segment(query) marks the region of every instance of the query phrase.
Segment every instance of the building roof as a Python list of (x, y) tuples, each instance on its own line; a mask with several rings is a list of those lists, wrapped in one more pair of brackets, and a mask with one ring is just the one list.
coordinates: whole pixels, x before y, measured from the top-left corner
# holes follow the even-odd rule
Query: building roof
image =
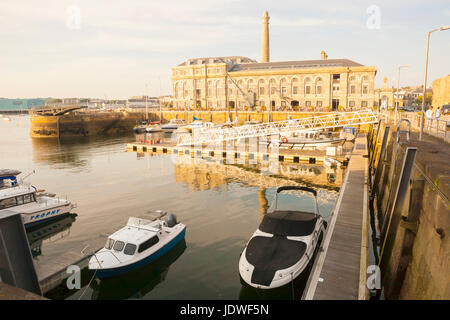
[(327, 59), (325, 60), (312, 60), (290, 61), (271, 62), (263, 63), (254, 63), (236, 64), (228, 71), (244, 71), (259, 70), (282, 69), (290, 69), (307, 68), (330, 67), (352, 67), (363, 66), (363, 65), (353, 61), (346, 59)]
[(236, 64), (257, 63), (257, 61), (243, 56), (228, 56), (224, 57), (208, 57), (189, 59), (178, 65), (179, 66), (200, 65), (205, 64), (220, 63), (227, 62), (225, 63)]

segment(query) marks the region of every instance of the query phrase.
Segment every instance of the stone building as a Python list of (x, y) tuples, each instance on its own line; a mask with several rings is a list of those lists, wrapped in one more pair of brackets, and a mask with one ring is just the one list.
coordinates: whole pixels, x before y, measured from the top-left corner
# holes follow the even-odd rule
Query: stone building
[(450, 104), (450, 74), (445, 77), (437, 79), (432, 82), (432, 87), (433, 95), (432, 100), (432, 104), (436, 109), (439, 105), (441, 107), (446, 104)]
[(173, 108), (178, 109), (201, 109), (216, 110), (235, 109), (242, 110), (249, 109), (266, 110), (270, 107), (274, 110), (321, 110), (356, 109), (376, 106), (374, 83), (376, 68), (372, 66), (366, 66), (347, 59), (328, 59), (328, 55), (322, 50), (320, 60), (284, 61), (270, 63), (269, 46), (268, 15), (265, 11), (263, 18), (262, 63), (249, 58), (240, 56), (199, 58), (187, 60), (172, 69), (173, 99)]

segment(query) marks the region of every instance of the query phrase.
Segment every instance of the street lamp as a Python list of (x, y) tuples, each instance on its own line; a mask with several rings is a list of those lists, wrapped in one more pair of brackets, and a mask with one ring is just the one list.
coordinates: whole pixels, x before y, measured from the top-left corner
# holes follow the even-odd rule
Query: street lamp
[(399, 92), (400, 86), (399, 88), (400, 76), (400, 72), (401, 68), (406, 68), (410, 66), (408, 65), (403, 65), (398, 67), (398, 71), (397, 88), (397, 96), (396, 103), (395, 114), (395, 118), (396, 122), (398, 118), (398, 114), (399, 96)]
[(450, 29), (450, 26), (445, 26), (432, 30), (427, 33), (427, 40), (426, 57), (425, 72), (423, 89), (422, 106), (421, 118), (420, 129), (419, 138), (420, 142), (422, 140), (424, 120), (425, 106), (426, 94), (427, 74), (428, 64), (429, 44), (430, 37), (431, 33), (435, 32), (436, 31), (442, 31)]

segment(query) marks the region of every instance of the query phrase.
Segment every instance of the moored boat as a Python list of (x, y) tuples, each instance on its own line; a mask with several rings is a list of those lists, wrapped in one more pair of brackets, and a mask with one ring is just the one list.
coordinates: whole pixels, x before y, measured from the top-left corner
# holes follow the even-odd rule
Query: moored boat
[[(317, 192), (313, 188), (293, 186), (284, 186), (277, 189), (274, 202), (271, 209), (264, 217), (260, 225), (247, 244), (240, 257), (239, 268), (241, 279), (250, 286), (261, 289), (268, 289), (280, 287), (291, 282), (303, 272), (311, 261), (318, 243), (320, 242), (327, 224), (319, 214), (317, 200)], [(314, 212), (286, 209), (285, 205), (282, 209), (278, 209), (278, 200), (279, 194), (284, 191), (305, 191), (313, 194), (315, 199), (315, 208)]]
[[(101, 279), (113, 277), (127, 273), (138, 269), (161, 257), (178, 243), (185, 237), (186, 226), (176, 221), (176, 217), (171, 213), (166, 222), (158, 218), (152, 220), (130, 217), (126, 226), (117, 231), (109, 236), (106, 245), (92, 256), (89, 262), (89, 269), (95, 271), (95, 276)], [(160, 217), (165, 213), (158, 211), (161, 215)]]
[(17, 174), (15, 175), (4, 176), (0, 178), (2, 182), (0, 186), (0, 212), (4, 210), (12, 211), (21, 214), (22, 220), (26, 228), (32, 227), (70, 213), (71, 210), (76, 207), (76, 205), (67, 200), (58, 198), (53, 195), (43, 193), (43, 190), (38, 190), (34, 186), (17, 183)]
[(162, 129), (165, 130), (177, 130), (177, 129), (186, 125), (186, 123), (184, 120), (180, 119), (171, 119), (169, 122), (161, 126)]

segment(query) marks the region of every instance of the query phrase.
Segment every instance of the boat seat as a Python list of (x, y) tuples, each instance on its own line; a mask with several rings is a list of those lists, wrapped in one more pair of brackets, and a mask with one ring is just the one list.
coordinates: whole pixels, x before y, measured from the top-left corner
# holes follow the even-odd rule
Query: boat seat
[(290, 240), (283, 236), (275, 235), (272, 237), (268, 237), (258, 236), (254, 237), (250, 240), (246, 249), (245, 256), (248, 262), (254, 266), (254, 270), (252, 274), (251, 282), (257, 284), (268, 286), (271, 284), (277, 270), (285, 269), (297, 263), (305, 253), (307, 245), (301, 241)]
[(259, 227), (260, 230), (267, 233), (284, 236), (307, 236), (313, 233), (317, 220), (319, 216), (311, 212), (295, 211), (287, 211), (276, 211), (268, 213), (265, 215)]

